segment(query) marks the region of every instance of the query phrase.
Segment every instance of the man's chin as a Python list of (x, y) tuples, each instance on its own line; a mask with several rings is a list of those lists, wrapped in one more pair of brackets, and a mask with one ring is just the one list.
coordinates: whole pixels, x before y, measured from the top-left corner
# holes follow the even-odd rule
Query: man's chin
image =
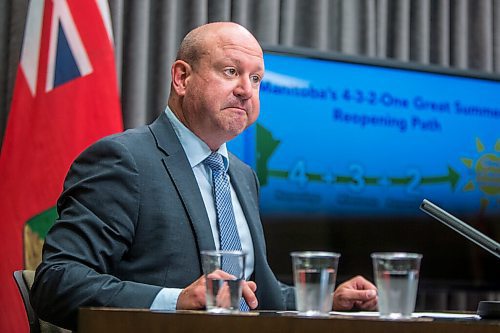
[(230, 138), (227, 141), (231, 140), (243, 133), (244, 131), (248, 126), (246, 124), (243, 126), (231, 126), (226, 132)]

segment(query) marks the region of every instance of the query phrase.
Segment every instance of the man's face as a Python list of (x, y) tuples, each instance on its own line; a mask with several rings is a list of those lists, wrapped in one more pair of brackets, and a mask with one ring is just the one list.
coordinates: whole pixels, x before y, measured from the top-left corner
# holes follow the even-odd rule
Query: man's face
[(222, 143), (232, 139), (257, 120), (260, 108), (259, 95), (260, 83), (264, 74), (264, 66), (261, 48), (253, 38), (234, 38), (230, 33), (217, 38), (213, 43), (208, 43), (207, 51), (192, 69), (192, 74), (186, 79), (186, 89), (182, 107), (187, 125), (190, 129), (213, 149), (218, 148)]

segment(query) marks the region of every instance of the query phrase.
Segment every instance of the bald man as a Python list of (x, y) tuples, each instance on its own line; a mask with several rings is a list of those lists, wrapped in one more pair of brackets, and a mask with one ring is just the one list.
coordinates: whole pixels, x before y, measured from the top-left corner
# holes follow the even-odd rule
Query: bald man
[[(205, 283), (202, 273), (200, 251), (220, 248), (210, 169), (202, 162), (213, 152), (220, 153), (230, 179), (231, 199), (241, 246), (248, 256), (243, 295), (250, 309), (294, 309), (293, 289), (277, 281), (267, 262), (264, 236), (258, 210), (258, 182), (254, 171), (226, 150), (226, 142), (234, 138), (256, 121), (259, 114), (259, 87), (264, 74), (263, 52), (259, 44), (249, 31), (235, 23), (221, 22), (204, 25), (193, 30), (184, 38), (171, 69), (172, 83), (167, 109), (152, 124), (105, 138), (92, 145), (75, 160), (67, 176), (62, 194), (58, 201), (59, 218), (46, 237), (42, 263), (38, 268), (30, 300), (41, 318), (60, 326), (72, 329), (76, 328), (78, 308), (84, 306), (101, 306), (171, 310), (180, 309), (203, 309), (205, 305)], [(377, 303), (375, 286), (358, 276), (339, 286), (334, 294), (334, 309), (339, 310), (354, 308), (373, 309)]]

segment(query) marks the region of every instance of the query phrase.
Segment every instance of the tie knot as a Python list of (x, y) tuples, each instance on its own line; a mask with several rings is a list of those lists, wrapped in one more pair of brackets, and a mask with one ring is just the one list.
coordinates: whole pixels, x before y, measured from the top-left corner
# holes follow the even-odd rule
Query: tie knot
[(222, 155), (218, 153), (214, 152), (212, 152), (204, 161), (205, 164), (208, 165), (213, 172), (218, 172), (225, 171), (223, 159)]

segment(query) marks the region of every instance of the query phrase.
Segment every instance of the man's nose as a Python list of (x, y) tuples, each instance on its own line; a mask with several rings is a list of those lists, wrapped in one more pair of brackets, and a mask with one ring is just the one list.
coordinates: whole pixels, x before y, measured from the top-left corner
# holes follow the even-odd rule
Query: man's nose
[(245, 100), (251, 98), (253, 94), (253, 87), (250, 78), (246, 77), (246, 78), (242, 76), (238, 82), (238, 83), (234, 90), (234, 94), (235, 96)]

